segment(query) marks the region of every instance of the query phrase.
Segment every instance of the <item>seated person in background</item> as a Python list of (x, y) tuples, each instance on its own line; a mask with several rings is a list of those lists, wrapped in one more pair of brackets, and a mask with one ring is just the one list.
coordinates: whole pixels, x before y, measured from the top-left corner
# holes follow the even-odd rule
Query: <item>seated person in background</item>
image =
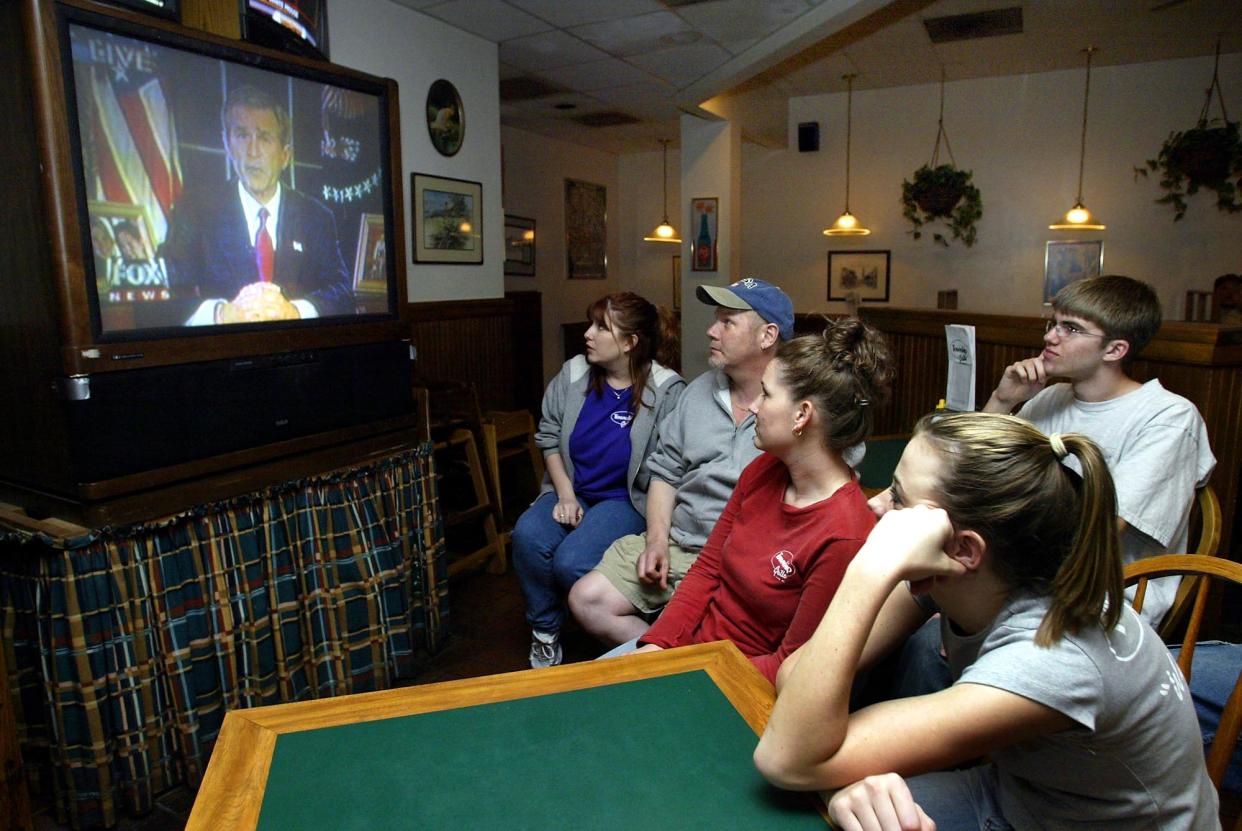
[(743, 471), (741, 478), (703, 550), (658, 620), (637, 641), (639, 652), (728, 639), (772, 681), (782, 661), (811, 634), (837, 590), (842, 575), (875, 522), (849, 464), (842, 458), (845, 450), (863, 441), (872, 428), (874, 407), (887, 397), (892, 373), (891, 358), (882, 334), (855, 318), (834, 321), (822, 335), (801, 337), (782, 344), (763, 374), (761, 396), (751, 406), (756, 418), (755, 444), (764, 453)]
[(270, 94), (252, 87), (242, 86), (231, 88), (221, 111), (223, 142), (236, 181), (190, 189), (174, 208), (168, 238), (161, 251), (167, 265), (174, 300), (186, 303), (189, 326), (322, 317), (355, 313), (353, 294), (339, 248), (335, 218), (325, 206), (281, 183), (281, 175), (293, 158), (291, 126), (287, 111)]
[[(1159, 554), (1186, 552), (1191, 511), (1196, 489), (1205, 485), (1215, 466), (1202, 416), (1190, 401), (1164, 389), (1156, 378), (1143, 384), (1129, 376), (1127, 370), (1161, 326), (1162, 314), (1158, 297), (1149, 285), (1123, 276), (1102, 276), (1072, 283), (1056, 294), (1042, 354), (1009, 366), (983, 411), (1006, 414), (1022, 403), (1017, 415), (1046, 433), (1080, 431), (1102, 448), (1117, 490), (1117, 511), (1124, 563)], [(1175, 577), (1150, 582), (1142, 616), (1156, 625), (1171, 605), (1179, 580)], [(1065, 378), (1070, 382), (1046, 386), (1052, 377)]]
[(546, 390), (535, 442), (544, 452), (547, 472), (539, 498), (519, 517), (512, 534), (513, 561), (527, 604), (526, 618), (533, 630), (529, 656), (532, 668), (561, 664), (560, 630), (565, 616), (564, 598), (577, 579), (598, 563), (606, 547), (617, 538), (643, 529), (649, 477), (643, 463), (656, 446), (657, 426), (673, 406), (685, 385), (680, 376), (657, 361), (677, 350), (676, 325), (671, 313), (632, 293), (623, 291), (600, 298), (586, 310), (591, 324), (585, 335), (586, 354), (568, 360)]
[(663, 608), (705, 544), (743, 470), (760, 452), (755, 445), (755, 421), (750, 408), (759, 395), (762, 375), (781, 342), (793, 338), (793, 302), (778, 286), (750, 277), (726, 287), (699, 286), (696, 293), (701, 302), (715, 306), (715, 320), (708, 329), (711, 368), (689, 384), (669, 417), (661, 424), (656, 451), (647, 462), (650, 478), (645, 533), (623, 537), (608, 548), (598, 566), (575, 585), (568, 598), (572, 612), (587, 630), (610, 647), (638, 638), (650, 625), (645, 618)]
[[(801, 790), (844, 788), (828, 802), (833, 819), (844, 829), (927, 829), (951, 830), (988, 828), (1217, 829), (1218, 800), (1204, 765), (1195, 715), (1181, 673), (1153, 630), (1124, 602), (1113, 486), (1103, 454), (1091, 440), (1079, 434), (1046, 436), (1026, 422), (1010, 416), (968, 413), (923, 418), (896, 469), (892, 506), (849, 566), (834, 600), (811, 638), (780, 670), (777, 701), (755, 753), (756, 766), (780, 787)], [(847, 705), (856, 672), (898, 643), (936, 607), (955, 684), (930, 696), (888, 701), (850, 713)], [(933, 773), (987, 755), (989, 762), (962, 770)], [(1061, 460), (1076, 457), (1081, 476)]]
[[(1141, 384), (1128, 375), (1127, 368), (1157, 332), (1163, 320), (1159, 299), (1147, 284), (1122, 276), (1104, 276), (1073, 282), (1055, 295), (1041, 355), (1011, 364), (982, 410), (1007, 414), (1020, 404), (1017, 415), (1045, 433), (1078, 432), (1091, 438), (1102, 449), (1117, 490), (1117, 523), (1120, 530), (1124, 563), (1159, 554), (1185, 552), (1195, 489), (1205, 485), (1215, 466), (1203, 420), (1191, 401), (1165, 390), (1157, 379)], [(951, 682), (935, 621), (930, 621), (911, 639), (898, 660), (889, 697), (906, 697), (940, 690)], [(1180, 578), (1170, 577), (1149, 582), (1142, 617), (1157, 626), (1174, 599)], [(882, 510), (887, 491), (872, 501)], [(1048, 386), (1054, 376), (1069, 381)]]
[(1227, 326), (1242, 326), (1242, 276), (1235, 274), (1226, 274), (1216, 278), (1214, 283), (1212, 317), (1212, 321)]

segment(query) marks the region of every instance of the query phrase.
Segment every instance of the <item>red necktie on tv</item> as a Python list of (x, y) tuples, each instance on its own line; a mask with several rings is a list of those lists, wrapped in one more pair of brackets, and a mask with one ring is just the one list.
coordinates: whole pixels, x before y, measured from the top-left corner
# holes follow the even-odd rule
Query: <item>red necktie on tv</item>
[(272, 240), (265, 224), (270, 212), (265, 208), (261, 208), (258, 213), (260, 224), (256, 237), (255, 248), (259, 277), (262, 282), (272, 282), (273, 278), (274, 256), (274, 249)]

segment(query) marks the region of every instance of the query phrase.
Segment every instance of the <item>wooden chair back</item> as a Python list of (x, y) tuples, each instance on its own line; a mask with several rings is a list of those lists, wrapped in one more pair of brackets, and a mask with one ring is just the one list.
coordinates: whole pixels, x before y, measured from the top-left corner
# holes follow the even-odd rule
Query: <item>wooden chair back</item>
[[(1148, 580), (1165, 576), (1178, 575), (1196, 577), (1193, 604), (1183, 640), (1178, 665), (1186, 679), (1190, 681), (1194, 649), (1198, 639), (1212, 579), (1220, 579), (1242, 586), (1242, 564), (1216, 557), (1192, 554), (1170, 554), (1143, 559), (1127, 565), (1124, 572), (1126, 585), (1137, 583), (1138, 588), (1133, 603), (1134, 609), (1141, 611)], [(1218, 730), (1207, 757), (1207, 770), (1219, 792), (1225, 771), (1242, 727), (1242, 672), (1222, 713)]]
[[(1197, 542), (1190, 548), (1190, 553), (1209, 557), (1217, 555), (1221, 538), (1222, 518), (1219, 500), (1211, 485), (1206, 485), (1198, 491), (1191, 519), (1192, 532), (1198, 528)], [(1204, 578), (1187, 576), (1182, 579), (1170, 608), (1157, 628), (1159, 636), (1167, 642), (1183, 623), (1190, 610), (1196, 590)]]

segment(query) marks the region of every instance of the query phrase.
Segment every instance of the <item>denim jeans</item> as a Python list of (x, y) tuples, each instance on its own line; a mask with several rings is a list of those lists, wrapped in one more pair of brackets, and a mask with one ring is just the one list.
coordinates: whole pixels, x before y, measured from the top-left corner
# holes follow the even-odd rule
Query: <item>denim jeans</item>
[(942, 655), (941, 621), (938, 616), (933, 616), (911, 635), (901, 649), (895, 667), (890, 698), (897, 699), (931, 694), (952, 686), (953, 680), (947, 659)]
[[(1196, 643), (1192, 664), (1192, 673), (1189, 685), (1203, 739), (1205, 755), (1215, 737), (1224, 707), (1242, 670), (1242, 645), (1215, 641)], [(1242, 791), (1242, 737), (1240, 737), (1225, 773), (1223, 784), (1225, 790)], [(1175, 659), (1180, 655), (1180, 647), (1170, 649)]]
[(908, 778), (907, 782), (915, 801), (936, 824), (938, 831), (1012, 831), (1013, 827), (1004, 818), (1000, 810), (995, 766), (988, 764), (962, 770), (931, 773)]
[(558, 523), (551, 515), (558, 498), (553, 491), (540, 496), (518, 519), (512, 534), (512, 558), (527, 604), (526, 619), (532, 628), (552, 632), (559, 631), (565, 619), (565, 598), (574, 583), (599, 563), (605, 550), (619, 537), (645, 531), (645, 521), (628, 500), (606, 500), (592, 504), (579, 498), (583, 511), (582, 520), (576, 528)]

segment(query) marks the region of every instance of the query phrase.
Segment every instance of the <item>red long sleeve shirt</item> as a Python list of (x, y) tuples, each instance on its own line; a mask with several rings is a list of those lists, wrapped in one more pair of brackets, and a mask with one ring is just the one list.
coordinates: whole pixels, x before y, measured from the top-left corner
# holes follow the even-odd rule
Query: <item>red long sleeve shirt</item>
[(665, 610), (639, 641), (667, 648), (724, 639), (730, 640), (773, 682), (781, 661), (812, 635), (840, 583), (845, 570), (876, 522), (857, 483), (852, 481), (826, 499), (801, 509), (783, 502), (790, 480), (786, 466), (766, 452), (744, 469), (740, 480), (705, 546)]

